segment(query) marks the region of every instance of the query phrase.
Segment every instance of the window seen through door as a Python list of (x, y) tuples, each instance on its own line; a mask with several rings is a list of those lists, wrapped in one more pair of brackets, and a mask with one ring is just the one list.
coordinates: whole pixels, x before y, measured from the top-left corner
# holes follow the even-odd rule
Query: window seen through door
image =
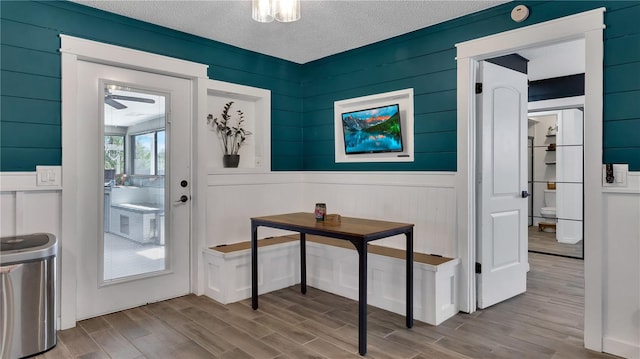
[(132, 143), (133, 147), (132, 151), (133, 165), (133, 174), (138, 175), (165, 175), (165, 130), (161, 131), (156, 131), (132, 136)]

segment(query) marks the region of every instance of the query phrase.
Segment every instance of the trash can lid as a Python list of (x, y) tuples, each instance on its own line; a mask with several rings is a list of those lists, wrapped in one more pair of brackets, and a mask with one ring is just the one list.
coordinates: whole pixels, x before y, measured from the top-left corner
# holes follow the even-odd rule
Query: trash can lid
[(33, 234), (5, 237), (0, 237), (0, 264), (2, 265), (46, 258), (57, 254), (57, 241), (54, 235), (47, 233), (37, 233)]

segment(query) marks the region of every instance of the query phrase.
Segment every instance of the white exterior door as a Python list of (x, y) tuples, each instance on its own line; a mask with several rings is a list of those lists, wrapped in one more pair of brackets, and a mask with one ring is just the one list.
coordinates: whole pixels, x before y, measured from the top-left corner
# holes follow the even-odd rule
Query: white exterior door
[(477, 197), (478, 209), (477, 232), (477, 303), (479, 308), (485, 308), (526, 291), (526, 274), (528, 270), (527, 241), (527, 197), (522, 195), (527, 188), (527, 162), (526, 158), (527, 142), (527, 75), (490, 63), (482, 61), (479, 67), (479, 76), (483, 91), (477, 97), (478, 129), (477, 174), (478, 184)]
[[(186, 294), (190, 292), (190, 231), (190, 141), (192, 110), (191, 82), (188, 80), (82, 61), (78, 61), (77, 90), (77, 139), (75, 148), (69, 150), (77, 151), (78, 185), (76, 189), (78, 212), (76, 230), (80, 245), (77, 251), (77, 320), (83, 319)], [(150, 116), (143, 107), (135, 107), (145, 103), (153, 103), (158, 112)], [(128, 111), (124, 117), (120, 111)]]

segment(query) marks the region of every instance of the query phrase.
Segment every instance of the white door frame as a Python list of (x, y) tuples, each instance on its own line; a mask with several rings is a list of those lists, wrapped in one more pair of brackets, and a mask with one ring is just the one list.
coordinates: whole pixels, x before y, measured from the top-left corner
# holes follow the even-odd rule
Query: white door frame
[[(65, 35), (61, 35), (61, 63), (62, 133), (62, 187), (60, 257), (60, 314), (59, 327), (63, 329), (74, 327), (76, 323), (76, 282), (77, 258), (80, 254), (78, 242), (86, 239), (78, 238), (77, 228), (82, 225), (81, 215), (76, 205), (77, 197), (74, 189), (80, 179), (81, 170), (77, 165), (77, 157), (75, 151), (75, 138), (80, 135), (76, 131), (76, 120), (77, 68), (78, 61), (87, 61), (130, 69), (188, 79), (192, 81), (192, 111), (194, 124), (201, 111), (198, 107), (198, 96), (207, 77), (207, 65), (182, 60)], [(191, 276), (191, 289), (196, 288), (198, 272), (193, 269), (198, 261), (192, 261)], [(191, 257), (200, 245), (192, 240), (190, 253)], [(196, 178), (195, 169), (192, 164), (192, 181)], [(192, 235), (194, 226), (193, 219), (190, 224)]]
[(457, 204), (457, 240), (462, 266), (460, 276), (460, 310), (473, 313), (476, 309), (475, 274), (476, 242), (476, 189), (475, 160), (476, 156), (475, 73), (477, 61), (509, 54), (525, 48), (536, 47), (577, 39), (585, 39), (585, 113), (584, 172), (585, 214), (584, 218), (585, 234), (585, 297), (585, 321), (584, 340), (586, 348), (602, 352), (603, 255), (603, 235), (601, 177), (603, 110), (603, 36), (605, 7), (469, 41), (457, 44), (457, 177), (456, 182)]

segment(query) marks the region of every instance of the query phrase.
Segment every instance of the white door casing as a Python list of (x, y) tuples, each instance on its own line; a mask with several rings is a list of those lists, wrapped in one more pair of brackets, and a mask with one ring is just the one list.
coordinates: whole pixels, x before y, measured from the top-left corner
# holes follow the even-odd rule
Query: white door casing
[[(76, 113), (78, 93), (80, 91), (77, 86), (78, 64), (81, 60), (105, 64), (186, 79), (190, 81), (192, 94), (190, 100), (191, 112), (188, 118), (190, 124), (204, 115), (203, 103), (202, 99), (206, 97), (205, 84), (207, 80), (207, 65), (182, 60), (65, 35), (60, 35), (61, 41), (62, 124), (62, 221), (59, 258), (60, 268), (60, 318), (58, 322), (61, 330), (74, 327), (77, 319), (76, 307), (77, 301), (77, 272), (81, 270), (78, 266), (82, 238), (77, 228), (81, 223), (77, 220), (83, 212), (75, 206), (79, 196), (75, 190), (81, 180), (82, 169), (78, 164), (78, 152), (73, 150), (79, 133), (76, 129), (77, 122), (81, 120)], [(192, 238), (191, 249), (191, 258), (196, 258), (197, 248), (202, 245), (203, 239), (195, 222), (191, 224), (191, 233), (198, 232), (196, 238)], [(190, 281), (192, 288), (198, 281), (198, 273), (192, 269), (195, 265), (193, 260)], [(193, 168), (191, 178), (198, 178), (197, 173)], [(196, 188), (198, 183), (194, 182), (190, 188)]]
[(478, 210), (476, 255), (479, 266), (476, 274), (478, 308), (485, 308), (526, 291), (526, 274), (528, 270), (527, 249), (527, 198), (521, 195), (527, 188), (526, 146), (527, 132), (527, 75), (482, 60), (479, 64), (479, 81), (482, 85), (482, 92), (477, 95), (476, 107), (478, 115), (477, 158), (478, 179), (477, 196)]
[[(513, 53), (521, 49), (546, 45), (576, 39), (585, 39), (585, 131), (584, 158), (602, 159), (603, 61), (603, 36), (605, 7), (596, 9), (456, 44), (457, 54), (457, 180), (456, 184), (458, 249), (461, 260), (460, 287), (460, 310), (470, 313), (476, 311), (475, 261), (476, 257), (475, 238), (476, 217), (475, 188), (475, 133), (475, 66), (477, 61)], [(598, 351), (602, 351), (603, 329), (603, 250), (604, 246), (602, 214), (601, 160), (585, 161), (584, 173), (585, 213), (584, 221), (585, 235), (585, 308), (584, 339), (586, 348)]]
[[(175, 202), (181, 195), (188, 195), (189, 189), (178, 185), (182, 179), (190, 182), (190, 100), (191, 96), (189, 80), (88, 62), (81, 60), (78, 64), (78, 117), (84, 119), (77, 123), (78, 136), (76, 143), (82, 180), (77, 185), (76, 190), (79, 196), (77, 203), (82, 213), (79, 220), (82, 224), (77, 227), (79, 235), (83, 238), (79, 249), (78, 267), (83, 269), (77, 274), (77, 319), (83, 319), (189, 293), (189, 203)], [(100, 287), (102, 257), (98, 238), (102, 237), (103, 199), (103, 135), (102, 106), (104, 93), (100, 89), (102, 81), (109, 83), (129, 84), (133, 87), (167, 94), (168, 109), (166, 114), (167, 144), (167, 173), (165, 184), (167, 190), (165, 214), (168, 269), (161, 274)]]

